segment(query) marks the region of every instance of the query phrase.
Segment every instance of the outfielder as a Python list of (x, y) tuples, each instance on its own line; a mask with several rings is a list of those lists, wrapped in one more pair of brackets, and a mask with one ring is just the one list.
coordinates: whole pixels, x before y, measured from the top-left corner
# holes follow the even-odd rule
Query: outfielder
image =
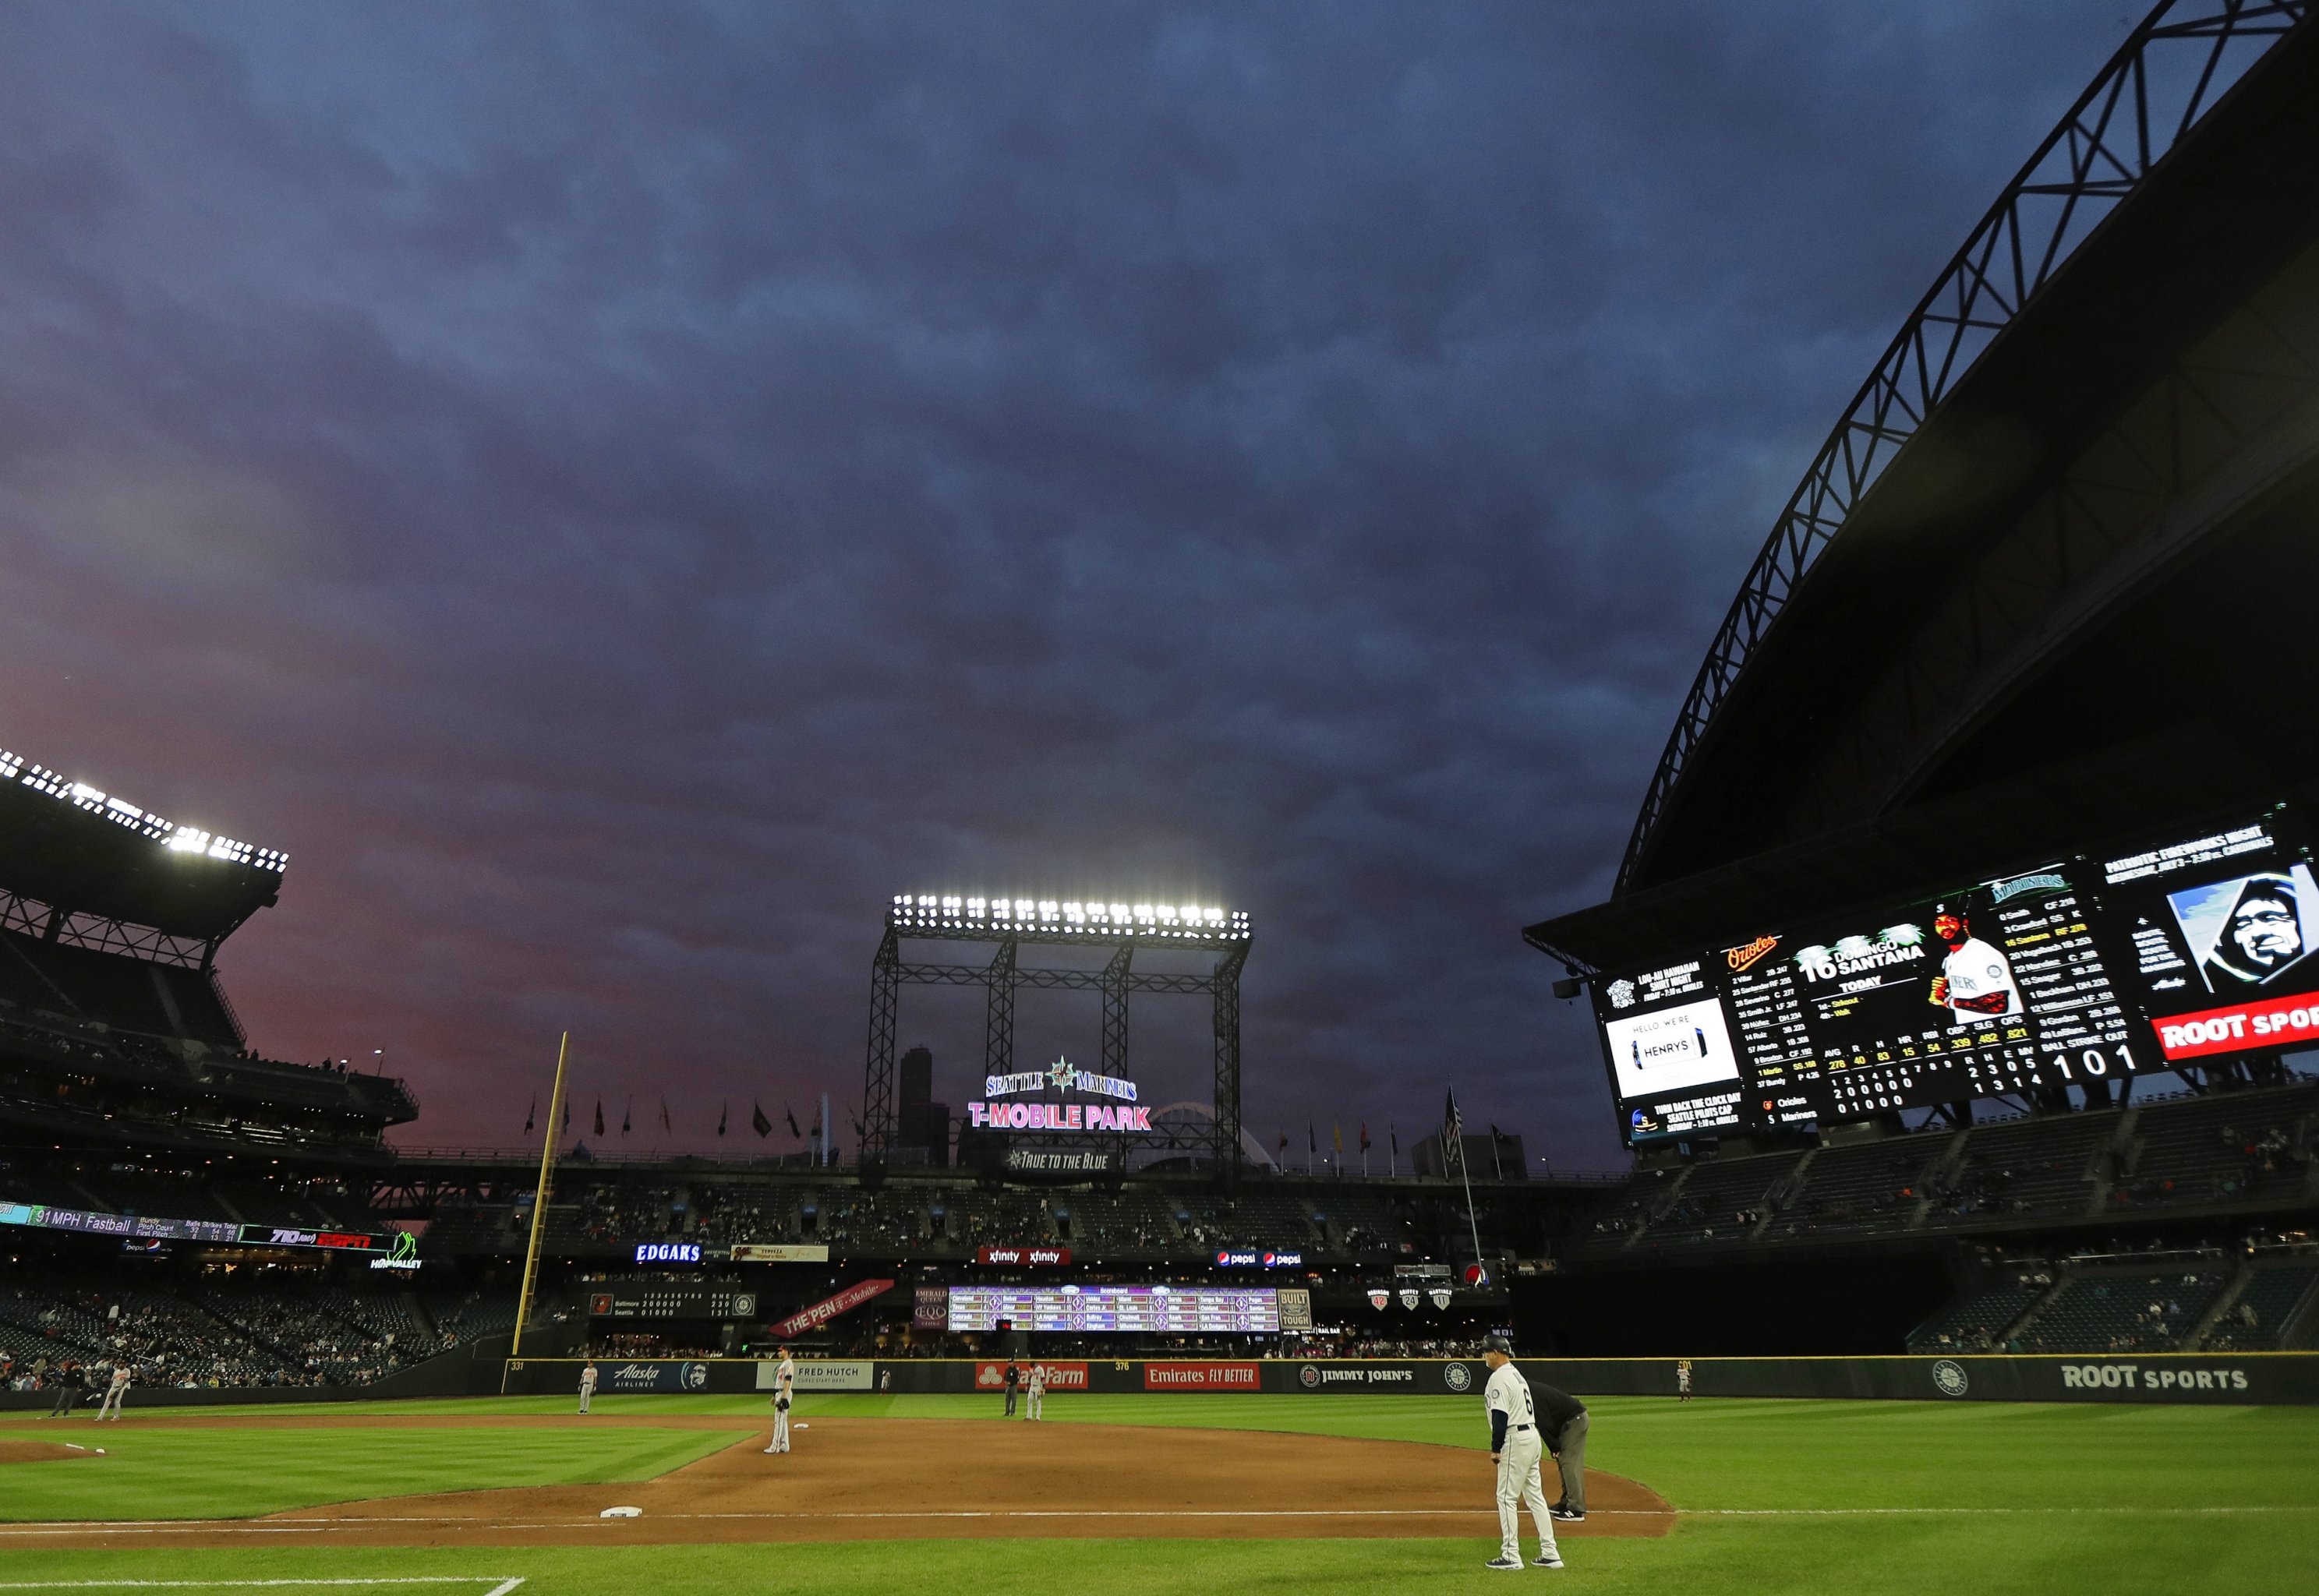
[(1542, 1490), (1539, 1462), (1542, 1444), (1529, 1384), (1512, 1366), (1509, 1341), (1494, 1335), (1484, 1339), (1485, 1361), (1492, 1371), (1485, 1384), (1484, 1402), (1492, 1429), (1491, 1456), (1498, 1468), (1496, 1497), (1501, 1529), (1500, 1555), (1484, 1565), (1493, 1569), (1520, 1570), (1521, 1566), (1519, 1507), (1528, 1505), (1540, 1541), (1540, 1555), (1533, 1561), (1536, 1566), (1561, 1569), (1551, 1515)]
[(1042, 1364), (1033, 1360), (1027, 1371), (1025, 1384), (1026, 1405), (1026, 1420), (1038, 1421), (1042, 1416), (1042, 1402), (1047, 1383), (1046, 1372)]
[(125, 1362), (114, 1366), (108, 1386), (95, 1420), (103, 1422), (108, 1415), (117, 1422), (121, 1418), (122, 1402), (132, 1378), (131, 1369)]
[(577, 1413), (584, 1415), (591, 1411), (591, 1400), (597, 1387), (599, 1377), (598, 1371), (591, 1357), (587, 1362), (581, 1374)]
[(1676, 1370), (1679, 1401), (1686, 1402), (1692, 1399), (1692, 1365), (1690, 1359), (1682, 1359), (1677, 1362)]
[(796, 1369), (790, 1349), (785, 1346), (781, 1348), (781, 1357), (775, 1371), (773, 1399), (774, 1423), (771, 1442), (764, 1450), (768, 1454), (787, 1454), (790, 1449), (790, 1420)]

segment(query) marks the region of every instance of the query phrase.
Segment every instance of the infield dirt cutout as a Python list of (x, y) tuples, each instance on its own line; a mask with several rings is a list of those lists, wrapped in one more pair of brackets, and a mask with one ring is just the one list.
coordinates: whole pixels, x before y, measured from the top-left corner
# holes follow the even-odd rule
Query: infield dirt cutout
[[(258, 1519), (7, 1525), (0, 1546), (146, 1546), (284, 1544), (402, 1546), (506, 1546), (1008, 1537), (1484, 1537), (1495, 1532), (1494, 1467), (1480, 1450), (1426, 1444), (1247, 1430), (816, 1416), (788, 1455), (765, 1455), (762, 1425), (726, 1449), (646, 1483), (493, 1490), (387, 1498), (289, 1510)], [(1640, 1484), (1589, 1470), (1589, 1519), (1557, 1527), (1559, 1537), (1663, 1536), (1674, 1519), (1672, 1507)], [(654, 1420), (660, 1428), (733, 1428), (734, 1420)], [(599, 1518), (616, 1504), (642, 1509), (636, 1519)], [(1558, 1493), (1549, 1461), (1545, 1478), (1548, 1499)]]
[(13, 1438), (0, 1438), (0, 1464), (66, 1460), (94, 1457), (101, 1455), (87, 1447), (45, 1440)]

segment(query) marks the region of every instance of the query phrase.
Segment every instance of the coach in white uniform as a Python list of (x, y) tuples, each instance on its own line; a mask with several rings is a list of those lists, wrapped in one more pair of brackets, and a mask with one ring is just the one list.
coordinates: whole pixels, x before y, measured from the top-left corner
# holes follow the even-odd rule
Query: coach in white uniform
[(1549, 1568), (1564, 1567), (1557, 1551), (1552, 1520), (1540, 1480), (1541, 1439), (1530, 1387), (1511, 1364), (1510, 1342), (1493, 1335), (1484, 1340), (1485, 1360), (1491, 1371), (1484, 1388), (1485, 1409), (1492, 1429), (1492, 1458), (1498, 1467), (1496, 1495), (1502, 1537), (1500, 1555), (1485, 1565), (1494, 1569), (1521, 1569), (1519, 1506), (1528, 1504), (1540, 1540), (1540, 1553), (1534, 1565)]
[(790, 1349), (783, 1346), (774, 1376), (774, 1426), (771, 1444), (764, 1449), (767, 1454), (785, 1454), (790, 1450), (790, 1420), (796, 1371)]
[(580, 1376), (578, 1413), (584, 1415), (590, 1412), (591, 1397), (597, 1386), (599, 1376), (597, 1367), (591, 1357), (587, 1362)]

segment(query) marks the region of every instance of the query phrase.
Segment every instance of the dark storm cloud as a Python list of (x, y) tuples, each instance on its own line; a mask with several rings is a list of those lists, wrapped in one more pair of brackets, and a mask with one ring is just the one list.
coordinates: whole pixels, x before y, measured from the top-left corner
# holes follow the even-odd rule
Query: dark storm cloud
[(327, 7), (14, 9), (0, 35), (0, 538), (11, 573), (4, 743), (176, 816), (289, 849), (285, 897), (230, 948), (224, 965), (261, 1045), (293, 1057), (386, 1053), (427, 1100), (418, 1141), (507, 1141), (563, 1027), (576, 1032), (583, 1097), (667, 1095), (697, 1143), (717, 1100), (858, 1095), (866, 964), (887, 895), (925, 887), (1230, 900), (1259, 916), (1246, 988), (1250, 1124), (1426, 1121), (1445, 1083), (1566, 1164), (1609, 1157), (1608, 1105), (1592, 1044), (1516, 928), (1600, 895), (1697, 656), (1779, 502), (1909, 302), (2125, 27), (2115, 6)]

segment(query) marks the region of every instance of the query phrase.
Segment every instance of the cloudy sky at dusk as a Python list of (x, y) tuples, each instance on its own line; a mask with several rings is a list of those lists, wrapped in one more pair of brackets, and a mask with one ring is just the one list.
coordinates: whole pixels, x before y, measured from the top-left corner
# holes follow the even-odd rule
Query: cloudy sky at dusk
[[(1256, 917), (1243, 997), (1250, 1129), (1422, 1128), (1446, 1085), (1560, 1168), (1615, 1162), (1609, 1096), (1589, 1028), (1519, 926), (1603, 896), (1648, 774), (1715, 621), (1809, 456), (1917, 293), (2140, 12), (2111, 3), (1673, 5), (43, 5), (0, 13), (0, 744), (173, 817), (289, 852), (283, 900), (230, 942), (221, 965), (257, 1046), (282, 1057), (385, 1056), (426, 1105), (408, 1144), (511, 1145), (569, 1028), (582, 1105), (638, 1103), (631, 1146), (714, 1147), (717, 1105), (859, 1098), (869, 963), (889, 896), (924, 888), (1232, 904)], [(953, 1104), (979, 1069), (979, 1014), (907, 994), (902, 1041), (929, 1040)], [(1197, 1039), (1153, 1005), (1139, 1069), (1165, 1097), (1205, 1093)], [(1094, 1053), (1093, 1012), (1025, 1011), (1024, 1057)]]

